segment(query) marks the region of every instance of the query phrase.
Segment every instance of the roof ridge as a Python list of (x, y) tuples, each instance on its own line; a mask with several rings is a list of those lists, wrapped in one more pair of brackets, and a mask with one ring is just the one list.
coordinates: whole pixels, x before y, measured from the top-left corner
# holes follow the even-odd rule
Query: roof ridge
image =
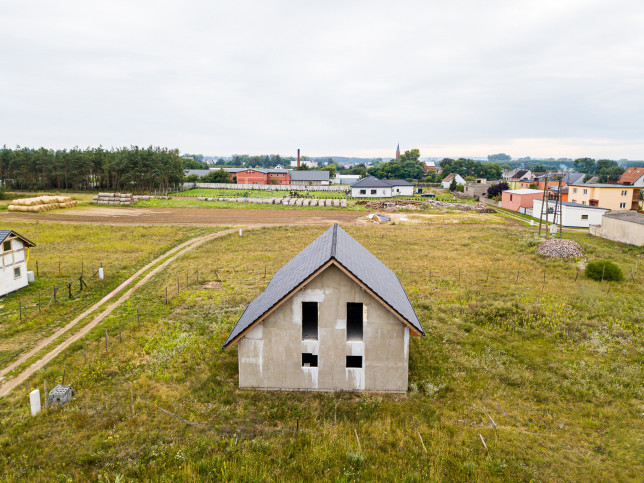
[(337, 231), (338, 225), (339, 224), (335, 223), (332, 228), (332, 238), (331, 249), (330, 258), (336, 259), (337, 236)]

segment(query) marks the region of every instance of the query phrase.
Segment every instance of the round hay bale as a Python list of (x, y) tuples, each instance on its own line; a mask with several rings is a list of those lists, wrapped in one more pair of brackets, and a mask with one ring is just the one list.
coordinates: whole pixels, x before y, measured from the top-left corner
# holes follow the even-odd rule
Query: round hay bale
[(546, 257), (553, 258), (569, 258), (580, 257), (584, 255), (583, 248), (578, 243), (571, 240), (561, 239), (556, 238), (554, 239), (550, 239), (543, 242), (537, 247), (537, 253)]

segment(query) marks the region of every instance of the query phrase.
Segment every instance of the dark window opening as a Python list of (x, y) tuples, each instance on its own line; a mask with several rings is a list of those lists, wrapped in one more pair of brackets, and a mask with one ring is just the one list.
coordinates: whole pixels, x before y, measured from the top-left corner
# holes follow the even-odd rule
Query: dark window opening
[(3, 245), (3, 250), (6, 252), (11, 251), (11, 241), (9, 240), (10, 241), (5, 241)]
[(318, 355), (316, 355), (309, 353), (302, 353), (302, 367), (318, 367)]
[(302, 302), (302, 339), (318, 339), (318, 302)]
[(362, 368), (362, 356), (346, 356), (346, 367), (349, 368)]
[(376, 194), (377, 192), (377, 190), (373, 189), (371, 190), (371, 194)]
[(588, 215), (581, 215), (581, 219), (583, 220), (587, 220), (588, 219)]
[(347, 303), (347, 341), (363, 341), (363, 303)]

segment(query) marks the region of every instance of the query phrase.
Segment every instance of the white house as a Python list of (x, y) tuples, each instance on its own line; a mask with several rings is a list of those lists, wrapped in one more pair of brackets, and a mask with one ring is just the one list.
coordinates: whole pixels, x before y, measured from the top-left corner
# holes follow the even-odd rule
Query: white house
[(325, 232), (279, 270), (273, 277), (263, 293), (249, 304), (228, 337), (222, 348), (238, 343), (239, 383), (240, 388), (258, 388), (275, 390), (346, 391), (406, 392), (408, 384), (409, 336), (425, 336), (419, 320), (397, 276), (379, 260), (336, 224)]
[(441, 184), (444, 189), (449, 189), (449, 188), (451, 184), (452, 180), (456, 180), (456, 184), (459, 185), (465, 185), (466, 181), (457, 173), (450, 173), (449, 175), (442, 180)]
[(373, 176), (368, 176), (351, 185), (351, 197), (382, 197), (405, 196), (413, 196), (414, 186), (405, 180), (391, 180), (387, 179), (381, 180)]
[[(568, 227), (582, 227), (587, 228), (591, 225), (600, 225), (603, 215), (611, 210), (609, 209), (569, 202), (562, 202), (560, 207), (556, 206), (557, 202), (553, 200), (546, 201), (548, 212), (548, 222), (551, 223), (559, 224), (561, 219), (562, 225)], [(532, 216), (540, 219), (543, 202), (541, 198), (534, 198), (533, 205)], [(561, 213), (558, 211), (561, 207)], [(555, 210), (557, 211), (556, 217)]]
[(29, 248), (34, 247), (35, 244), (12, 230), (0, 230), (0, 290), (0, 297), (28, 285), (27, 267)]
[(350, 185), (356, 182), (360, 179), (360, 175), (348, 175), (336, 174), (334, 178), (331, 180), (334, 184), (349, 185)]

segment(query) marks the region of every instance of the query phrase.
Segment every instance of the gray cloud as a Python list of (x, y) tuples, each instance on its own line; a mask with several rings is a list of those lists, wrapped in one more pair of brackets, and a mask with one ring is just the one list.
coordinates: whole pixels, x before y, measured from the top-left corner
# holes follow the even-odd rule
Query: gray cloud
[(420, 147), (423, 155), (484, 155), (502, 150), (515, 155), (595, 156), (642, 158), (644, 123), (644, 32), (644, 5), (635, 1), (564, 0), (415, 2), (341, 1), (315, 2), (277, 1), (94, 2), (37, 0), (2, 4), (3, 27), (0, 31), (0, 144), (61, 147), (96, 145), (159, 144), (199, 153), (293, 153), (298, 146), (308, 154), (391, 155), (398, 140), (403, 148)]

